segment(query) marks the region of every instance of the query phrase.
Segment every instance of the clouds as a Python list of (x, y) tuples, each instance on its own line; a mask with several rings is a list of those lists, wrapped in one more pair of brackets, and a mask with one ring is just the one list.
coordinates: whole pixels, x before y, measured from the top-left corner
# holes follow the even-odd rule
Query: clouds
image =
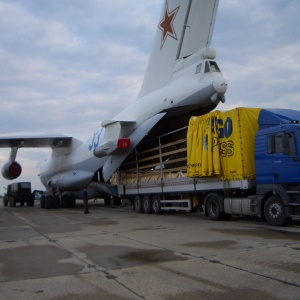
[(297, 99), (299, 99), (299, 81), (300, 61), (299, 57), (300, 49), (300, 33), (298, 29), (300, 23), (297, 14), (300, 9), (300, 1), (262, 1), (254, 0), (248, 3), (233, 0), (227, 1), (221, 0), (218, 13), (213, 42), (218, 54), (218, 60), (225, 76), (230, 84), (226, 97), (231, 108), (239, 105), (248, 106), (289, 108), (300, 109)]
[[(162, 6), (163, 0), (142, 1), (134, 0), (115, 0), (113, 4), (106, 0), (53, 0), (49, 1), (29, 0), (0, 0), (0, 96), (1, 101), (0, 134), (8, 134), (16, 132), (61, 132), (82, 137), (91, 133), (99, 126), (101, 120), (111, 118), (135, 100), (142, 82)], [(252, 0), (247, 2), (238, 0), (220, 0), (220, 2), (212, 44), (217, 49), (217, 61), (229, 84), (226, 103), (221, 105), (218, 109), (228, 109), (238, 106), (275, 107), (300, 109), (299, 101), (300, 41), (299, 20), (300, 2), (296, 0)], [(17, 158), (27, 173), (17, 180), (31, 180), (37, 188), (42, 188), (39, 184), (37, 164), (49, 150), (42, 149), (33, 151), (21, 149)], [(9, 149), (0, 150), (0, 165), (6, 162), (9, 155)], [(2, 186), (7, 185), (8, 181), (0, 179), (0, 195)]]
[[(90, 122), (91, 118), (95, 117), (90, 108), (91, 106), (98, 110), (98, 122), (103, 118), (107, 118), (108, 113), (107, 109), (100, 109), (109, 101), (119, 109), (126, 106), (135, 99), (139, 88), (135, 81), (141, 81), (147, 60), (149, 48), (145, 54), (144, 42), (136, 43), (136, 39), (145, 40), (145, 36), (149, 36), (150, 25), (155, 24), (154, 18), (149, 13), (144, 19), (141, 14), (147, 9), (151, 10), (155, 3), (151, 5), (135, 5), (137, 10), (130, 9), (135, 1), (116, 1), (113, 7), (108, 1), (48, 1), (44, 3), (37, 1), (1, 1), (0, 6), (2, 32), (1, 39), (0, 60), (1, 64), (1, 77), (0, 88), (2, 100), (6, 103), (5, 108), (8, 116), (18, 112), (20, 122), (27, 123), (29, 132), (35, 129), (37, 123), (41, 126), (41, 130), (49, 130), (50, 124), (52, 129), (55, 123), (60, 127), (64, 126), (68, 132), (74, 127), (64, 121), (70, 118), (69, 112), (76, 118), (82, 115), (83, 122)], [(118, 78), (132, 79), (134, 89), (119, 83)], [(34, 108), (37, 112), (37, 122), (31, 122), (32, 118), (27, 111)], [(1, 131), (9, 133), (20, 129), (10, 126), (1, 127)], [(115, 87), (123, 89), (120, 95), (122, 102), (114, 98)], [(109, 113), (109, 117), (114, 116), (116, 109)], [(17, 127), (25, 128), (18, 122)], [(42, 111), (47, 107), (47, 113)], [(62, 106), (66, 112), (61, 112)], [(135, 34), (138, 30), (141, 34)]]

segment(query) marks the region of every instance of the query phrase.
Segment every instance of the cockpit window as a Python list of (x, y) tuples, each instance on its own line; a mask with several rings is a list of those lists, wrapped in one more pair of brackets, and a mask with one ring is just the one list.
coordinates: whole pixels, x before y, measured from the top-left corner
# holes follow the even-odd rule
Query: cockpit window
[(201, 69), (202, 63), (201, 63), (197, 65), (196, 68), (195, 74), (197, 74), (201, 72)]
[(210, 67), (212, 72), (220, 72), (220, 70), (216, 62), (214, 61), (210, 61), (209, 64), (210, 62)]
[(216, 62), (214, 61), (206, 61), (205, 64), (205, 73), (212, 72), (220, 72), (220, 70)]

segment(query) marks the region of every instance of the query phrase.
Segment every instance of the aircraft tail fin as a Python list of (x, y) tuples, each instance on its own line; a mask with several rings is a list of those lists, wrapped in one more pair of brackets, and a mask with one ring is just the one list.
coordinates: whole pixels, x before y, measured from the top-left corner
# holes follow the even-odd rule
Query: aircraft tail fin
[(186, 57), (196, 52), (200, 49), (210, 45), (216, 17), (219, 0), (165, 0), (159, 21), (152, 50), (144, 80), (138, 98), (140, 98), (155, 90), (159, 89), (165, 85), (171, 80), (176, 60)]

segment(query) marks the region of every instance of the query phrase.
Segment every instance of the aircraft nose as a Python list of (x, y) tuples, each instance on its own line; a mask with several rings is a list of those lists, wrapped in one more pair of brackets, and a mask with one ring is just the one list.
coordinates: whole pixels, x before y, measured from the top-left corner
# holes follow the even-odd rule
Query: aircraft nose
[(225, 93), (227, 89), (227, 84), (228, 86), (226, 79), (222, 77), (219, 77), (215, 79), (213, 83), (213, 86), (215, 90), (218, 94), (223, 94)]

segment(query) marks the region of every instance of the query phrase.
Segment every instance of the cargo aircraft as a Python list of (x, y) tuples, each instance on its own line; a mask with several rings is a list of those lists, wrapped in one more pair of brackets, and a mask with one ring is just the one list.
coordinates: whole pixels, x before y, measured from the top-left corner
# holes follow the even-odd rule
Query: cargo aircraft
[[(173, 126), (181, 120), (187, 120), (192, 115), (207, 113), (213, 109), (221, 102), (225, 101), (224, 95), (227, 89), (227, 82), (224, 78), (215, 60), (216, 51), (210, 46), (218, 7), (220, 0), (165, 0), (159, 20), (153, 46), (145, 76), (141, 89), (137, 98), (130, 106), (110, 120), (104, 120), (94, 133), (84, 142), (69, 136), (59, 134), (55, 135), (44, 135), (0, 136), (0, 147), (7, 147), (11, 148), (10, 156), (2, 168), (3, 177), (10, 180), (15, 179), (20, 175), (22, 170), (21, 166), (16, 160), (18, 149), (26, 147), (52, 147), (52, 152), (41, 164), (39, 177), (48, 194), (46, 201), (53, 201), (54, 195), (60, 195), (60, 201), (64, 202), (68, 201), (68, 197), (79, 198), (84, 189), (88, 189), (89, 198), (113, 194), (109, 182), (111, 176), (142, 139), (150, 133), (155, 128), (160, 131), (167, 126)], [(187, 121), (182, 123), (187, 126)]]

